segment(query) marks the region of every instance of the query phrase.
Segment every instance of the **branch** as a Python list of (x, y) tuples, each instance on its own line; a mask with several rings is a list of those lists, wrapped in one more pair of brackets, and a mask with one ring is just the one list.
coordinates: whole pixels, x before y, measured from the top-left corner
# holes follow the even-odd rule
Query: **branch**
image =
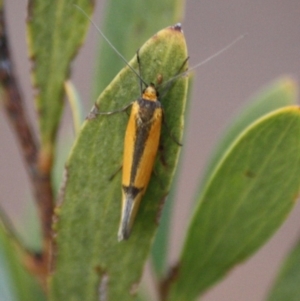
[(44, 249), (43, 254), (45, 261), (48, 261), (48, 256), (51, 239), (51, 229), (53, 208), (54, 206), (50, 169), (46, 171), (41, 168), (38, 163), (39, 157), (39, 148), (28, 118), (24, 109), (23, 101), (18, 83), (16, 79), (15, 73), (11, 57), (9, 43), (6, 32), (6, 28), (3, 5), (0, 9), (0, 82), (2, 89), (1, 94), (5, 111), (10, 121), (19, 145), (25, 163), (26, 169), (32, 185), (32, 189), (39, 212), (42, 224), (42, 229), (44, 241), (43, 246)]
[(158, 286), (159, 298), (160, 301), (166, 301), (170, 290), (170, 288), (173, 282), (177, 279), (179, 271), (179, 264), (177, 264), (169, 268), (169, 270), (168, 273), (164, 279), (162, 279)]

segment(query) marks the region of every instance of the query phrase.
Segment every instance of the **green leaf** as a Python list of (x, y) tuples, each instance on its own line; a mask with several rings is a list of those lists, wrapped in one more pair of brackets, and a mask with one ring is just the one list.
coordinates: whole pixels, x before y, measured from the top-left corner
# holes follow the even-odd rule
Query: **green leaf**
[(68, 79), (70, 71), (70, 64), (83, 40), (85, 34), (90, 21), (73, 5), (76, 4), (82, 8), (86, 13), (91, 14), (93, 6), (93, 0), (64, 0), (56, 1), (30, 0), (28, 5), (29, 9), (28, 16), (28, 36), (30, 56), (33, 62), (32, 78), (34, 87), (36, 88), (36, 105), (39, 116), (39, 125), (42, 145), (42, 149), (47, 153), (53, 153), (53, 146), (63, 107), (64, 88), (63, 85), (65, 80)]
[[(137, 1), (135, 0), (111, 0), (107, 2), (104, 17), (104, 23), (102, 27), (105, 34), (120, 53), (128, 60), (146, 40), (151, 35), (159, 30), (182, 20), (182, 16), (184, 9), (184, 0), (150, 0), (152, 1), (142, 0)], [(120, 59), (116, 55), (105, 41), (101, 41), (99, 55), (96, 61), (96, 71), (94, 93), (94, 99), (98, 96), (114, 77), (117, 72), (124, 66), (124, 62)]]
[(213, 154), (206, 169), (205, 175), (202, 182), (201, 190), (207, 181), (222, 157), (224, 153), (231, 144), (243, 130), (253, 122), (266, 114), (279, 108), (291, 105), (296, 104), (298, 95), (297, 84), (294, 79), (286, 76), (284, 76), (273, 82), (266, 87), (250, 99), (249, 103), (237, 116), (226, 130), (226, 131)]
[(40, 285), (34, 277), (27, 271), (23, 265), (22, 258), (24, 259), (24, 254), (12, 237), (10, 237), (4, 226), (0, 220), (0, 300), (11, 301), (45, 301), (46, 299)]
[(265, 116), (247, 128), (231, 146), (217, 167), (198, 203), (191, 222), (179, 263), (179, 275), (173, 286), (169, 300), (194, 300), (197, 296), (222, 277), (235, 265), (246, 259), (265, 243), (284, 221), (292, 208), (299, 192), (300, 182), (300, 107), (294, 106), (280, 109)]
[(81, 99), (77, 90), (73, 83), (69, 80), (65, 82), (65, 89), (70, 107), (72, 115), (74, 131), (76, 136), (79, 132), (81, 127), (84, 120), (83, 112), (83, 108)]
[(21, 200), (27, 203), (23, 211), (20, 223), (20, 227), (17, 230), (21, 240), (25, 247), (30, 250), (34, 253), (41, 253), (43, 244), (42, 235), (41, 222), (38, 213), (36, 204), (31, 200), (29, 196)]
[[(167, 163), (162, 165), (159, 154), (154, 169), (155, 171), (143, 200), (129, 240), (120, 243), (116, 240), (121, 208), (121, 176), (119, 172), (112, 180), (108, 180), (122, 164), (123, 142), (128, 116), (125, 112), (108, 116), (102, 115), (86, 120), (66, 165), (67, 179), (63, 204), (57, 209), (56, 238), (56, 253), (54, 273), (50, 280), (51, 300), (99, 300), (98, 293), (107, 296), (107, 300), (134, 300), (134, 294), (157, 227), (157, 217), (163, 200), (169, 191), (180, 149), (170, 136), (166, 128), (162, 129), (163, 155)], [(176, 74), (187, 56), (186, 44), (182, 32), (170, 27), (161, 31), (147, 41), (140, 51), (141, 66), (143, 70), (143, 76), (146, 82), (153, 82), (162, 77), (166, 81)], [(102, 112), (120, 109), (140, 95), (138, 80), (131, 70), (126, 66), (98, 98), (97, 105)], [(183, 128), (183, 119), (187, 90), (187, 77), (177, 79), (162, 101), (168, 126), (172, 131), (172, 135), (181, 141)], [(137, 69), (136, 57), (129, 64)]]
[(277, 279), (275, 282), (267, 300), (270, 301), (298, 301), (300, 296), (300, 240), (287, 257), (281, 269)]

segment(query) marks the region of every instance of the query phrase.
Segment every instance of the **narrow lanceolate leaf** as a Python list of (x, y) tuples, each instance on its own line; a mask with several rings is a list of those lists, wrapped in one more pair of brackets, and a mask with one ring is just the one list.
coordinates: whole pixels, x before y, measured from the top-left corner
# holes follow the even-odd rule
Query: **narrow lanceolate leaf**
[(189, 228), (179, 264), (179, 274), (172, 288), (169, 300), (194, 300), (197, 296), (222, 277), (235, 265), (246, 259), (265, 243), (284, 221), (295, 203), (299, 191), (300, 183), (300, 114), (299, 107), (293, 106), (280, 109), (263, 117), (246, 129), (231, 146), (217, 167), (198, 202), (192, 219)]
[(89, 20), (73, 5), (76, 4), (89, 14), (91, 13), (94, 0), (64, 0), (56, 1), (30, 0), (28, 6), (28, 36), (30, 56), (33, 62), (32, 77), (34, 86), (36, 90), (36, 105), (39, 116), (39, 125), (42, 145), (42, 149), (51, 153), (63, 106), (64, 89), (63, 85), (65, 80), (69, 77), (71, 60), (72, 60), (82, 42), (88, 26)]
[[(66, 165), (67, 179), (62, 205), (57, 210), (57, 221), (55, 225), (56, 237), (56, 245), (53, 274), (50, 280), (51, 300), (86, 300), (133, 300), (158, 222), (158, 218), (162, 203), (168, 192), (178, 158), (180, 148), (174, 141), (165, 127), (162, 131), (162, 151), (157, 157), (153, 175), (137, 216), (129, 241), (118, 242), (117, 235), (121, 209), (121, 172), (117, 172), (122, 164), (123, 142), (128, 116), (125, 112), (109, 116), (101, 115), (96, 116), (91, 112), (82, 129)], [(161, 79), (165, 82), (177, 73), (187, 55), (185, 39), (178, 27), (170, 27), (161, 31), (151, 38), (140, 50), (140, 58), (143, 77), (146, 82), (155, 82)], [(110, 111), (122, 108), (140, 95), (138, 79), (127, 66), (115, 78), (101, 95), (96, 104), (101, 112)], [(173, 136), (181, 142), (183, 127), (183, 118), (187, 89), (187, 77), (182, 77), (177, 79), (171, 88), (161, 101), (164, 108), (166, 120)], [(129, 64), (137, 69), (136, 57)]]
[(1, 221), (0, 222), (0, 300), (23, 301), (45, 301), (46, 299), (38, 282), (24, 267), (23, 264), (22, 259), (24, 259), (24, 254), (17, 244), (14, 240), (14, 238), (9, 235)]
[(230, 145), (246, 127), (259, 118), (268, 113), (275, 110), (287, 106), (297, 104), (298, 95), (297, 84), (292, 78), (285, 76), (273, 82), (251, 98), (248, 105), (238, 115), (228, 128), (224, 134), (208, 164), (205, 175), (202, 182), (202, 187), (204, 186), (226, 150)]
[(300, 297), (300, 240), (292, 251), (288, 256), (284, 263), (267, 300), (270, 301), (298, 301)]
[(81, 100), (79, 94), (74, 85), (69, 79), (68, 81), (66, 81), (64, 86), (70, 107), (72, 115), (74, 131), (76, 136), (79, 133), (81, 126), (84, 120), (83, 112), (83, 108)]
[[(184, 10), (184, 0), (138, 0), (111, 0), (107, 1), (104, 16), (104, 22), (101, 27), (106, 35), (112, 43), (125, 58), (129, 59), (137, 50), (144, 41), (155, 32), (162, 28), (182, 21), (182, 17)], [(96, 70), (94, 94), (96, 98), (109, 83), (118, 71), (123, 67), (123, 63), (111, 49), (109, 45), (101, 39), (99, 56), (96, 62)]]

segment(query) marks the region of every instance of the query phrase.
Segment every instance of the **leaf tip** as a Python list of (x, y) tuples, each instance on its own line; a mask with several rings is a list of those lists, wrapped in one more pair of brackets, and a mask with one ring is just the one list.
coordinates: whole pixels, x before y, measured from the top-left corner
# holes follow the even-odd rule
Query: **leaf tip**
[(172, 29), (176, 31), (183, 32), (182, 28), (182, 24), (180, 23), (176, 23), (176, 24), (170, 27)]
[(298, 85), (296, 80), (292, 77), (287, 75), (288, 76), (284, 76), (281, 80), (280, 78), (279, 84), (283, 87), (281, 88), (287, 91), (291, 94), (296, 95), (298, 94)]

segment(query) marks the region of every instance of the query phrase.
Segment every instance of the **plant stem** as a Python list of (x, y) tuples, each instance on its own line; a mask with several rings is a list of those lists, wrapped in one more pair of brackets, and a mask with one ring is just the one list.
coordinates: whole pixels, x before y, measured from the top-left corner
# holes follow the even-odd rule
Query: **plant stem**
[(166, 276), (159, 284), (158, 290), (159, 296), (159, 300), (162, 301), (166, 301), (168, 298), (170, 287), (172, 283), (177, 278), (179, 270), (179, 264), (173, 265), (175, 266), (170, 267), (169, 271)]
[(43, 265), (41, 274), (47, 274), (47, 270), (52, 234), (51, 226), (52, 222), (52, 215), (54, 206), (52, 185), (51, 184), (51, 167), (47, 170), (40, 168), (39, 159), (39, 147), (28, 118), (24, 109), (20, 88), (17, 82), (11, 57), (8, 39), (6, 33), (6, 27), (4, 13), (4, 5), (0, 1), (0, 82), (2, 89), (1, 93), (3, 105), (11, 124), (19, 144), (22, 155), (25, 163), (26, 169), (32, 185), (33, 192), (38, 209), (42, 225), (43, 241), (43, 249), (42, 256), (43, 260), (36, 260), (36, 254), (32, 254), (32, 259), (38, 266), (39, 271)]

